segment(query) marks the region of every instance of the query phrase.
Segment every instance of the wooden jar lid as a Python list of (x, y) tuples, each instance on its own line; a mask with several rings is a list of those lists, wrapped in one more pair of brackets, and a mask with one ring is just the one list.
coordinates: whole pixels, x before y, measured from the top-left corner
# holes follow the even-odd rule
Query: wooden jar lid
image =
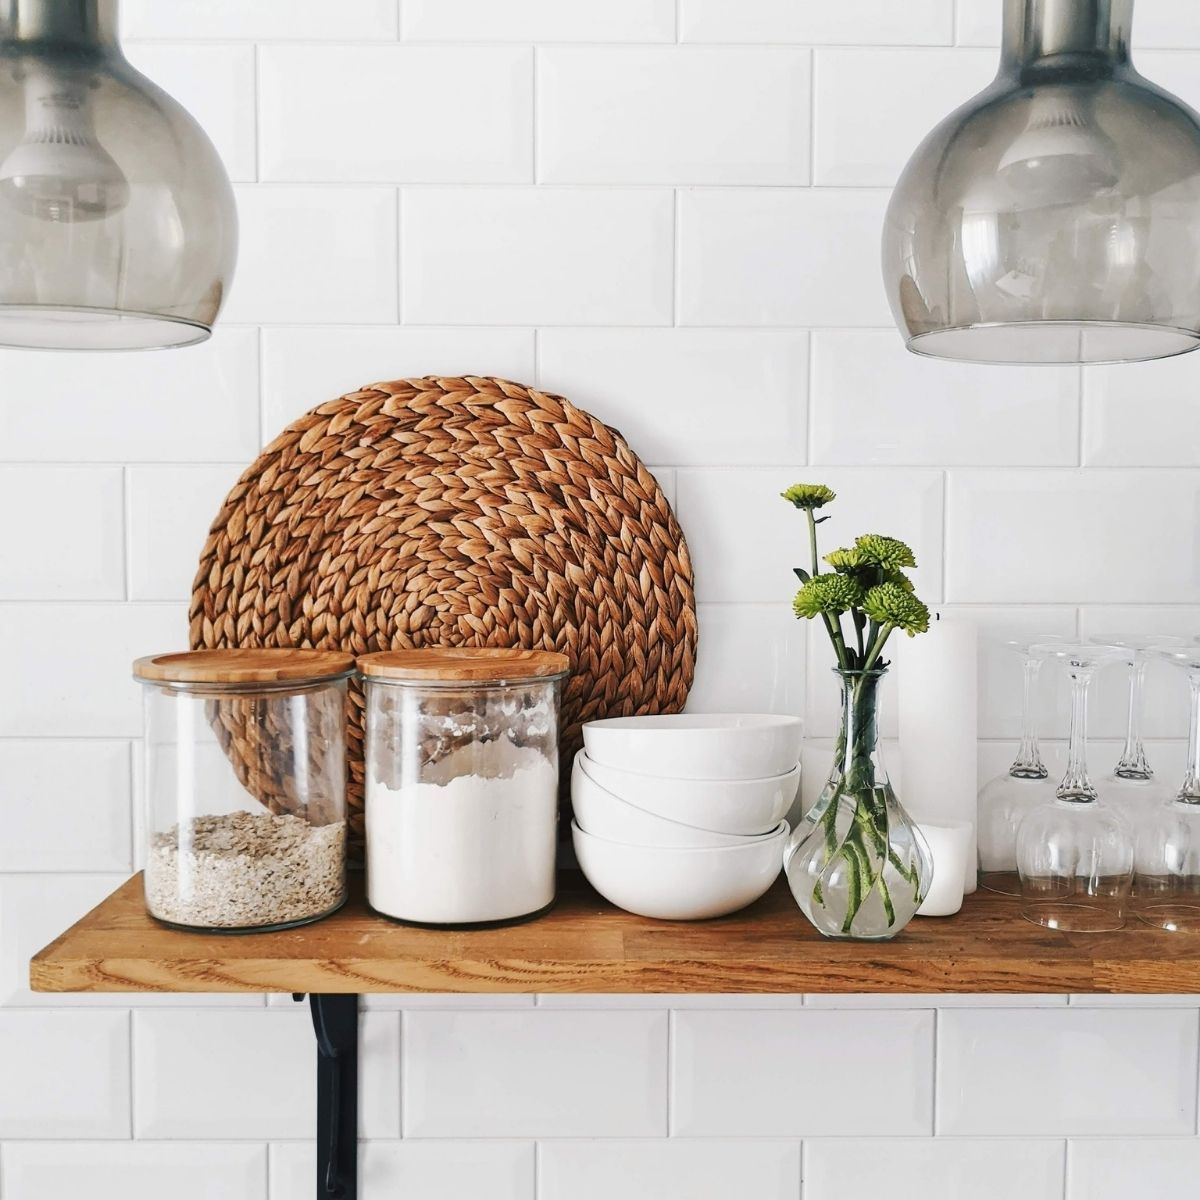
[(191, 684), (243, 684), (331, 680), (351, 675), (354, 669), (354, 657), (348, 653), (307, 649), (266, 648), (262, 649), (214, 649), (156, 655), (140, 658), (132, 664), (135, 678), (156, 682)]
[(566, 655), (545, 651), (493, 648), (429, 648), (380, 652), (359, 657), (357, 663), (360, 673), (370, 680), (419, 681), (512, 682), (560, 676), (568, 671), (569, 661)]

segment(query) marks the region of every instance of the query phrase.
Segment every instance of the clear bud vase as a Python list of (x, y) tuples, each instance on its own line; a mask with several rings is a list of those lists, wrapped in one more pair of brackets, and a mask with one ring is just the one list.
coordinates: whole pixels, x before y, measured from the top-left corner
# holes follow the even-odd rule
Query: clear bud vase
[(826, 937), (870, 941), (891, 939), (907, 925), (925, 896), (932, 878), (933, 862), (923, 837), (899, 802), (886, 773), (879, 746), (878, 689), (887, 670), (837, 671), (842, 685), (843, 715), (832, 771), (817, 801), (794, 832), (785, 853), (785, 870), (791, 891), (804, 915)]

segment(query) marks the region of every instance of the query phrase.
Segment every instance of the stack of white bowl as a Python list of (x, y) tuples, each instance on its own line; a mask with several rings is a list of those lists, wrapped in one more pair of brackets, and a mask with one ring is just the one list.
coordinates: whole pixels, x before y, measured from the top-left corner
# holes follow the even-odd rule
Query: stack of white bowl
[(679, 920), (705, 919), (733, 913), (763, 896), (780, 872), (788, 828), (785, 816), (797, 795), (802, 727), (799, 718), (769, 715), (729, 714), (615, 718), (584, 724), (584, 749), (577, 754), (572, 771), (573, 843), (580, 868), (594, 888), (617, 907), (648, 917)]

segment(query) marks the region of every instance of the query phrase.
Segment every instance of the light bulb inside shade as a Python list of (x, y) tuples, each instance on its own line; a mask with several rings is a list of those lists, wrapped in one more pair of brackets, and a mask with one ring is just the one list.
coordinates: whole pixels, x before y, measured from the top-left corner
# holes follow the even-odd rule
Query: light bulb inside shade
[(25, 79), (26, 134), (0, 166), (0, 197), (21, 211), (38, 219), (55, 222), (76, 222), (102, 219), (124, 208), (129, 199), (129, 185), (120, 168), (96, 137), (86, 80), (66, 77), (51, 71), (31, 70)]

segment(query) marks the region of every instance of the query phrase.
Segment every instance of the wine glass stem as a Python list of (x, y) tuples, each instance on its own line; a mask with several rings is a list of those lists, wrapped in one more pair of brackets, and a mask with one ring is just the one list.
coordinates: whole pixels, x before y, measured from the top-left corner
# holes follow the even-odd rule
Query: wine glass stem
[(1193, 669), (1189, 671), (1190, 703), (1190, 723), (1187, 768), (1185, 778), (1179, 793), (1179, 800), (1191, 803), (1200, 803), (1200, 670)]
[(1041, 659), (1028, 655), (1024, 661), (1024, 667), (1021, 740), (1017, 755), (1009, 771), (1010, 775), (1020, 778), (1045, 778), (1048, 772), (1041, 758), (1036, 729), (1037, 723), (1035, 700), (1035, 687), (1041, 667)]
[(1127, 726), (1127, 735), (1125, 745), (1115, 773), (1122, 778), (1149, 779), (1153, 774), (1147, 760), (1140, 732), (1143, 687), (1146, 667), (1146, 663), (1139, 654), (1130, 665)]
[(1071, 715), (1067, 771), (1057, 790), (1058, 799), (1067, 801), (1090, 802), (1097, 798), (1097, 793), (1088, 776), (1086, 760), (1087, 714), (1088, 695), (1093, 668), (1072, 664), (1070, 670), (1072, 684)]

